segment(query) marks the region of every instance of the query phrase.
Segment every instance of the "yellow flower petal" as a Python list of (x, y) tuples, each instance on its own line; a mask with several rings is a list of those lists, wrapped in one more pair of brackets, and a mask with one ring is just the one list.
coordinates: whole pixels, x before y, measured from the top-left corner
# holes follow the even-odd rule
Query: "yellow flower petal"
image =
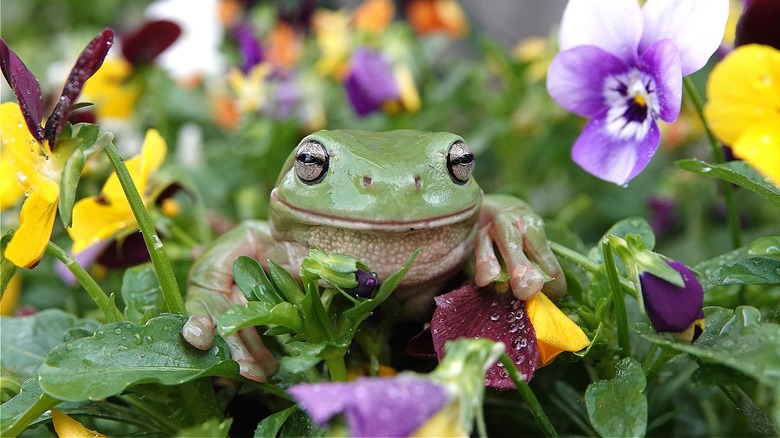
[(10, 154), (4, 153), (0, 148), (0, 210), (4, 210), (16, 204), (23, 197), (24, 193), (16, 175), (16, 170), (10, 160)]
[(431, 417), (430, 419), (410, 435), (413, 437), (466, 437), (468, 435), (461, 425), (459, 403), (451, 403)]
[(84, 426), (79, 422), (58, 410), (52, 409), (51, 411), (54, 428), (59, 438), (105, 438), (105, 435), (89, 429)]
[(760, 173), (771, 180), (776, 186), (780, 187), (780, 123), (766, 122), (756, 125), (745, 131), (732, 146), (733, 151), (735, 156), (745, 161), (753, 167)]
[(87, 248), (124, 230), (137, 226), (135, 218), (126, 200), (122, 200), (118, 203), (109, 203), (98, 197), (90, 197), (78, 201), (73, 207), (73, 226), (67, 230), (73, 242), (72, 252), (77, 255)]
[(84, 84), (83, 93), (85, 99), (94, 103), (97, 117), (102, 118), (112, 118), (127, 119), (132, 115), (141, 92), (140, 82), (129, 80), (134, 69), (124, 58), (110, 58), (105, 60), (100, 69)]
[(42, 257), (50, 237), (56, 215), (59, 191), (59, 186), (55, 183), (42, 177), (40, 183), (29, 195), (22, 206), (19, 226), (5, 250), (5, 257), (17, 266), (31, 268), (35, 266)]
[(580, 327), (569, 318), (543, 293), (538, 293), (526, 303), (528, 315), (536, 333), (540, 357), (541, 366), (547, 365), (559, 354), (564, 351), (570, 351), (575, 352), (581, 350), (589, 345), (590, 341)]
[(780, 126), (780, 61), (780, 51), (768, 46), (752, 44), (738, 47), (713, 69), (707, 84), (707, 93), (709, 100), (705, 108), (705, 117), (716, 135), (727, 144), (733, 145), (744, 132), (752, 126), (759, 123), (772, 123)]
[(22, 280), (21, 276), (18, 272), (12, 276), (0, 301), (0, 316), (11, 316), (13, 315), (18, 304), (19, 298), (21, 294), (21, 286)]
[[(166, 143), (158, 131), (151, 129), (147, 131), (142, 149), (141, 154), (125, 161), (126, 166), (134, 183), (142, 197), (144, 197), (149, 174), (161, 166), (165, 158), (167, 148)], [(106, 182), (102, 190), (101, 195), (111, 203), (118, 205), (122, 202), (127, 203), (126, 198), (120, 184), (116, 174), (112, 174)]]
[(8, 155), (8, 159), (13, 165), (17, 178), (26, 192), (32, 191), (41, 177), (37, 171), (37, 163), (36, 158), (40, 156), (40, 146), (30, 133), (18, 104), (11, 102), (0, 104), (0, 135), (2, 142), (3, 154)]

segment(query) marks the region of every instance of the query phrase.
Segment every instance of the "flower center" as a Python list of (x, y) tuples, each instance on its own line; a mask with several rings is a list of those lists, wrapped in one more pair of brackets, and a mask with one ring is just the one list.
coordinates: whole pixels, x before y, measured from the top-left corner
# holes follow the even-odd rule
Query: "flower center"
[(607, 115), (607, 130), (617, 138), (626, 139), (633, 139), (640, 141), (644, 138), (649, 130), (652, 120), (657, 118), (659, 107), (654, 79), (635, 68), (634, 67), (628, 72), (618, 75), (608, 77), (605, 82), (603, 94), (609, 108)]

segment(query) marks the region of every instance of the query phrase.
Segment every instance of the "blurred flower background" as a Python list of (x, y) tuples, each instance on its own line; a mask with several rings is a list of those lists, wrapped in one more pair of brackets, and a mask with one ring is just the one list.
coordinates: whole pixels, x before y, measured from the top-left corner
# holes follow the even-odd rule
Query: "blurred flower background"
[[(71, 67), (89, 41), (106, 28), (115, 29), (114, 43), (100, 69), (85, 84), (70, 121), (93, 123), (112, 133), (171, 263), (175, 281), (183, 291), (194, 254), (243, 220), (266, 218), (269, 194), (288, 155), (305, 135), (320, 129), (449, 131), (464, 137), (476, 157), (475, 177), (486, 193), (503, 193), (524, 199), (545, 222), (547, 235), (567, 274), (570, 295), (556, 303), (536, 302), (537, 309), (561, 308), (526, 338), (502, 333), (495, 340), (524, 341), (523, 351), (553, 350), (521, 369), (559, 433), (594, 435), (774, 435), (780, 422), (780, 168), (780, 13), (777, 0), (730, 1), (725, 29), (726, 1), (712, 2), (690, 27), (708, 29), (708, 40), (692, 69), (684, 26), (647, 24), (668, 11), (629, 6), (632, 18), (646, 26), (608, 41), (558, 39), (567, 0), (535, 2), (460, 0), (145, 0), (3, 0), (1, 38), (39, 80), (44, 114), (51, 114)], [(57, 171), (47, 180), (46, 225), (33, 234), (51, 233), (51, 242), (66, 249), (122, 307), (131, 283), (138, 288), (149, 256), (108, 157), (85, 152), (76, 171), (47, 146), (34, 158)], [(380, 382), (364, 380), (335, 387), (355, 391), (398, 388), (405, 401), (415, 379), (425, 379), (438, 400), (406, 434), (425, 426), (426, 433), (466, 432), (476, 416), (478, 433), (532, 435), (549, 432), (515, 392), (480, 388), (471, 399), (430, 377), (403, 375)], [(24, 345), (5, 327), (21, 327), (22, 316), (59, 308), (83, 322), (68, 322), (91, 336), (98, 323), (114, 323), (103, 305), (96, 306), (63, 264), (41, 254), (46, 243), (40, 243), (20, 265), (38, 267), (14, 270), (4, 259), (2, 312), (4, 345)], [(4, 81), (0, 162), (0, 221), (3, 236), (10, 230), (27, 233), (36, 224), (19, 213), (35, 197), (19, 159), (14, 160), (14, 142), (36, 144), (20, 121), (13, 91)], [(428, 326), (369, 322), (356, 342), (401, 372), (431, 373), (445, 341), (436, 336), (420, 350), (404, 343)], [(254, 417), (231, 405), (235, 434), (252, 432), (262, 418), (272, 418), (261, 431), (278, 431), (290, 414), (288, 396), (257, 402), (265, 388), (244, 391), (221, 381), (222, 397), (257, 409)], [(582, 154), (571, 150), (599, 121), (645, 123), (631, 139), (643, 143), (629, 167), (602, 137), (587, 140), (597, 151), (581, 169)], [(578, 94), (596, 75), (572, 83), (571, 71), (585, 76), (588, 65), (571, 64), (561, 73), (568, 52), (585, 48), (616, 59), (609, 72), (624, 88)], [(18, 392), (25, 378), (37, 379), (36, 368), (59, 338), (42, 350), (33, 370), (2, 352), (3, 403)], [(323, 427), (340, 411), (347, 419), (330, 427), (339, 434), (346, 426), (379, 424), (359, 418), (381, 408), (344, 399), (314, 420)], [(294, 374), (283, 360), (279, 388), (301, 384), (293, 395), (309, 404), (320, 400), (310, 372)], [(618, 387), (646, 401), (597, 408), (596, 397)], [(489, 363), (480, 360), (476, 380), (501, 368), (500, 388), (515, 387), (492, 351)], [(625, 291), (628, 321), (621, 324), (610, 290), (610, 266), (616, 269), (613, 287)], [(470, 321), (452, 332), (475, 334), (504, 330), (503, 320), (493, 326)], [(594, 19), (607, 9), (572, 0), (577, 18)], [(107, 426), (98, 420), (86, 426), (116, 434), (144, 431), (143, 425)], [(644, 424), (615, 429), (600, 408), (617, 418), (645, 418)], [(609, 52), (610, 43), (628, 38), (632, 53)], [(465, 297), (471, 287), (446, 314), (476, 305)], [(68, 141), (87, 137), (86, 130), (63, 133)], [(669, 88), (653, 89), (645, 82), (651, 76)], [(286, 435), (313, 434), (314, 425), (311, 430), (289, 429)], [(606, 19), (602, 25), (620, 30), (621, 22)], [(447, 414), (461, 418), (444, 429)], [(482, 403), (485, 418), (468, 403)], [(158, 433), (177, 433), (153, 422)], [(680, 5), (705, 4), (698, 0), (681, 0)], [(132, 400), (120, 403), (123, 408), (139, 407)], [(658, 41), (658, 52), (641, 52)], [(161, 307), (159, 295), (145, 304)], [(407, 412), (395, 408), (391, 421)], [(61, 221), (54, 221), (58, 202)]]

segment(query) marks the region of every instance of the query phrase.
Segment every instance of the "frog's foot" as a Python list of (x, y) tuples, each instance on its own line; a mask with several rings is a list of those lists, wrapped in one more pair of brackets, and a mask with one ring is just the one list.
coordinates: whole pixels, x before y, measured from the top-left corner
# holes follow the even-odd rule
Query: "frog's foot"
[(477, 234), (475, 242), (476, 263), (475, 283), (482, 288), (497, 279), (502, 271), (501, 264), (494, 248), (494, 243), (508, 271), (510, 285), (514, 295), (519, 299), (526, 300), (541, 290), (553, 300), (563, 297), (566, 291), (566, 281), (559, 263), (548, 244), (542, 219), (531, 211), (527, 205), (514, 198), (500, 197), (490, 200), (486, 209), (487, 216)]

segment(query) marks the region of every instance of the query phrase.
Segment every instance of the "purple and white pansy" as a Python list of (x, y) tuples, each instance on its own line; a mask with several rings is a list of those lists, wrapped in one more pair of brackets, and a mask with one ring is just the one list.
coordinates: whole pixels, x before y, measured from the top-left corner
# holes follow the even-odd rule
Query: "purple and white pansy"
[(564, 12), (559, 36), (560, 50), (550, 65), (547, 78), (547, 91), (557, 103), (571, 112), (590, 119), (572, 149), (572, 159), (585, 170), (597, 177), (624, 186), (646, 167), (661, 141), (657, 119), (672, 123), (680, 113), (682, 94), (682, 78), (702, 68), (721, 42), (729, 9), (728, 0), (647, 0), (641, 9), (636, 0), (570, 0)]

